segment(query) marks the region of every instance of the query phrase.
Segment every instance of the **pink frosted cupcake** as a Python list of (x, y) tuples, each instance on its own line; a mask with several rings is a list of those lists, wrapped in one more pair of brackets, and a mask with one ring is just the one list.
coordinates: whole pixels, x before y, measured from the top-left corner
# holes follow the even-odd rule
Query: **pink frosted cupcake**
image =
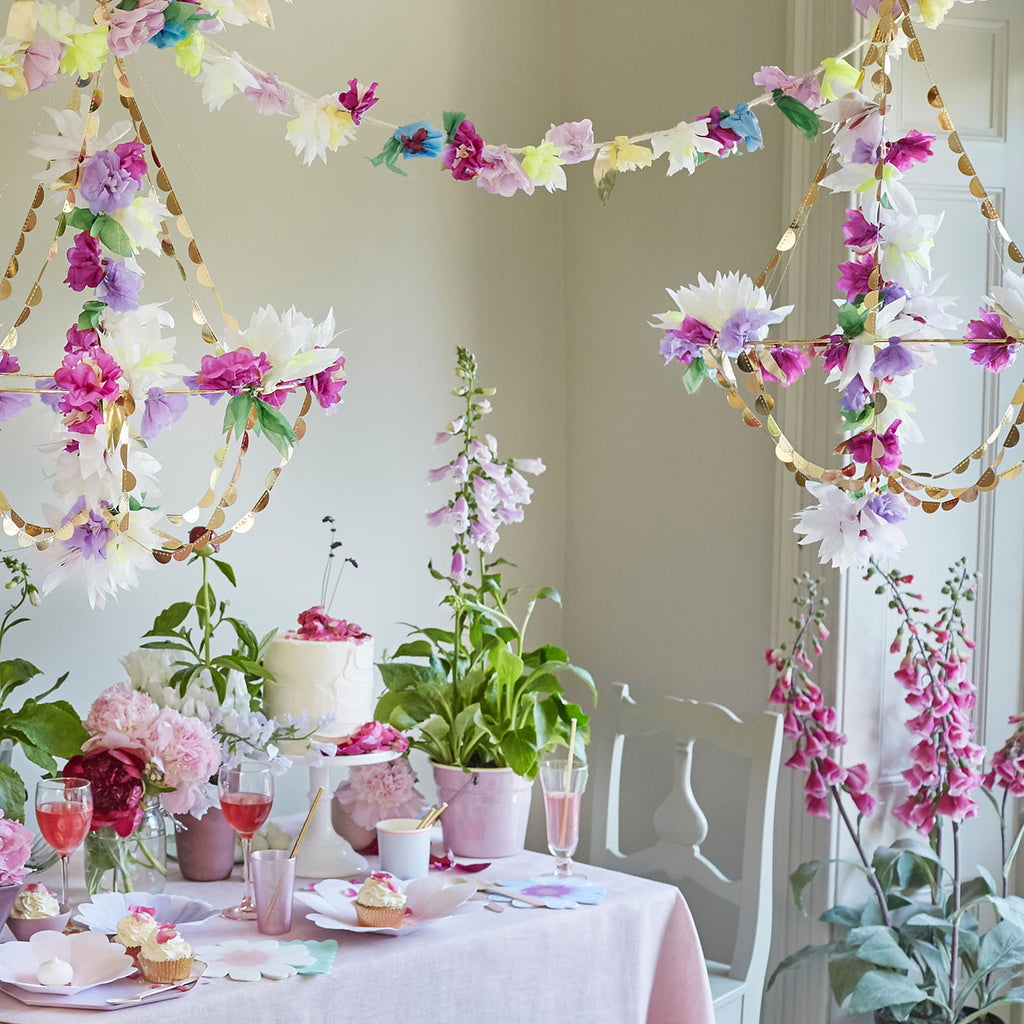
[(407, 897), (400, 890), (393, 876), (384, 872), (373, 872), (364, 882), (355, 900), (355, 907), (359, 924), (366, 927), (382, 927), (397, 928), (401, 926), (405, 913)]
[(139, 965), (146, 980), (157, 984), (183, 981), (190, 976), (194, 961), (191, 947), (181, 936), (173, 925), (162, 923), (143, 943), (138, 957)]
[(46, 930), (63, 931), (69, 918), (69, 912), (61, 913), (59, 902), (56, 896), (40, 883), (30, 883), (22, 889), (15, 902), (7, 922), (12, 932), (19, 941), (26, 941), (37, 932)]
[(138, 957), (141, 948), (146, 939), (156, 932), (158, 926), (154, 916), (155, 908), (133, 905), (128, 907), (129, 911), (118, 923), (117, 930), (114, 940), (123, 945), (126, 952), (138, 966)]

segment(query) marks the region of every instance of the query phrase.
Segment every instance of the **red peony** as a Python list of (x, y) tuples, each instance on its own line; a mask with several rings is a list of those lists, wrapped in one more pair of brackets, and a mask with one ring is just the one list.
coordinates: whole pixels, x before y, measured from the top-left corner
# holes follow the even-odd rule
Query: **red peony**
[(90, 782), (93, 796), (92, 830), (111, 825), (120, 837), (126, 837), (134, 831), (142, 818), (143, 776), (146, 760), (136, 752), (122, 748), (96, 750), (71, 758), (64, 767), (63, 776), (70, 778), (84, 778)]

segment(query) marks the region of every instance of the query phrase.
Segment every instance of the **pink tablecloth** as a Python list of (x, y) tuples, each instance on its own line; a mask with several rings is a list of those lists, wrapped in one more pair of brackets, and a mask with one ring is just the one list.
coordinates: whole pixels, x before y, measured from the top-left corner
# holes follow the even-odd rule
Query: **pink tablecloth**
[[(715, 1024), (699, 940), (687, 906), (673, 886), (582, 865), (591, 882), (608, 887), (602, 905), (569, 910), (507, 908), (501, 915), (472, 904), (452, 918), (437, 921), (401, 937), (322, 930), (304, 918), (302, 905), (296, 903), (292, 931), (282, 939), (338, 939), (339, 949), (332, 973), (250, 983), (213, 979), (182, 998), (117, 1011), (116, 1024), (189, 1024), (236, 1021), (257, 1024), (567, 1024)], [(91, 1012), (27, 1007), (0, 992), (0, 1024), (78, 1024)], [(550, 870), (551, 857), (529, 852), (495, 863), (483, 876), (493, 879), (528, 877)], [(232, 938), (259, 937), (254, 925), (214, 918), (185, 932), (196, 945)], [(187, 883), (170, 879), (167, 891), (186, 892), (222, 907), (238, 901), (241, 882)]]

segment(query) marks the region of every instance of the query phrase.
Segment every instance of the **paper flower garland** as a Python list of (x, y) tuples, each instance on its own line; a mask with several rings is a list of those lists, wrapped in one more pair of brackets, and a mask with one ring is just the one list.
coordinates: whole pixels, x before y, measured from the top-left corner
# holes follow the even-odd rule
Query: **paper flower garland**
[[(758, 280), (734, 273), (669, 292), (679, 309), (657, 315), (653, 325), (663, 331), (660, 351), (666, 362), (684, 365), (683, 384), (692, 393), (707, 379), (723, 387), (750, 426), (764, 426), (775, 442), (777, 456), (794, 470), (818, 503), (797, 515), (800, 544), (818, 543), (820, 560), (841, 569), (896, 554), (906, 542), (900, 526), (912, 504), (930, 511), (954, 507), (1020, 472), (1021, 463), (994, 474), (1005, 450), (1016, 443), (1015, 411), (1024, 398), (1015, 398), (995, 433), (950, 472), (963, 473), (1007, 429), (1003, 449), (972, 486), (949, 487), (937, 481), (946, 474), (916, 473), (903, 463), (903, 440), (920, 440), (909, 401), (916, 371), (935, 360), (935, 348), (949, 344), (939, 332), (962, 329), (962, 322), (945, 309), (953, 300), (936, 295), (931, 279), (931, 251), (942, 217), (921, 214), (903, 178), (932, 157), (936, 136), (913, 130), (897, 135), (886, 112), (892, 65), (905, 47), (912, 60), (925, 61), (904, 0), (880, 0), (874, 36), (862, 69), (853, 75), (831, 62), (824, 90), (812, 75), (798, 79), (765, 66), (753, 79), (770, 92), (776, 105), (802, 103), (835, 127), (833, 143), (796, 219)], [(839, 266), (836, 327), (820, 339), (770, 342), (767, 334), (793, 307), (774, 308), (764, 286), (781, 253), (791, 250), (820, 188), (858, 195), (842, 229), (851, 257)], [(766, 381), (789, 387), (819, 359), (826, 378), (838, 391), (844, 438), (834, 450), (848, 460), (839, 471), (814, 465), (794, 450), (772, 414), (774, 400), (765, 390)], [(973, 363), (998, 373), (1014, 361), (1024, 320), (1024, 278), (1006, 268), (1003, 287), (996, 288), (962, 339)], [(1010, 239), (974, 170), (935, 85), (928, 95), (944, 131), (986, 219), (1001, 233), (1011, 260), (1024, 264), (1024, 256)], [(736, 371), (748, 375), (747, 388), (757, 397), (753, 411), (741, 395)], [(859, 89), (872, 65), (873, 96)], [(831, 155), (837, 159), (838, 168), (826, 174)], [(836, 83), (855, 86), (839, 94)], [(924, 490), (926, 501), (911, 493)]]
[[(144, 301), (142, 269), (137, 259), (145, 249), (174, 259), (188, 288), (189, 274), (177, 257), (167, 224), (171, 219), (185, 239), (198, 282), (219, 297), (166, 173), (146, 141), (150, 139), (122, 66), (117, 84), (133, 118), (101, 134), (95, 129), (101, 94), (94, 90), (88, 112), (73, 109), (53, 114), (57, 134), (40, 137), (33, 151), (48, 161), (39, 178), (63, 198), (52, 249), (66, 242), (64, 284), (84, 298), (78, 320), (67, 328), (62, 362), (49, 373), (28, 372), (15, 353), (20, 330), (43, 295), (39, 281), (52, 261), (48, 257), (13, 328), (7, 332), (0, 361), (0, 420), (12, 420), (27, 408), (33, 390), (59, 417), (49, 445), (54, 458), (53, 487), (64, 507), (46, 510), (45, 524), (32, 524), (2, 500), (0, 512), (4, 532), (40, 549), (47, 569), (43, 592), (74, 576), (84, 580), (91, 604), (102, 606), (110, 595), (137, 585), (139, 571), (187, 554), (212, 538), (218, 543), (250, 527), (303, 430), (302, 416), (315, 400), (326, 411), (337, 406), (345, 383), (343, 354), (330, 345), (335, 335), (333, 311), (319, 324), (292, 308), (281, 314), (268, 305), (257, 310), (245, 328), (225, 314), (225, 329), (217, 337), (192, 293), (193, 311), (209, 349), (195, 373), (177, 362), (173, 318), (161, 303)], [(206, 496), (185, 513), (167, 514), (157, 506), (159, 465), (149, 446), (184, 414), (191, 394), (215, 401), (227, 395), (223, 429), (226, 434)], [(226, 529), (226, 510), (232, 505), (250, 434), (265, 436), (282, 458), (253, 509)], [(155, 4), (162, 28), (146, 38), (158, 46), (203, 21), (194, 4)], [(232, 438), (238, 440), (238, 463), (219, 499), (214, 490)], [(303, 410), (293, 424), (280, 410), (291, 394), (303, 395)], [(40, 186), (15, 253), (38, 221), (34, 211), (46, 200)], [(13, 259), (0, 286), (0, 301), (10, 296), (19, 264)], [(171, 525), (194, 526), (185, 541), (163, 530), (164, 518)]]
[[(644, 168), (668, 154), (670, 176), (685, 167), (690, 173), (705, 159), (758, 150), (764, 144), (753, 106), (770, 101), (810, 139), (817, 133), (817, 121), (808, 109), (855, 84), (856, 71), (843, 59), (848, 53), (826, 58), (818, 68), (794, 79), (775, 68), (763, 68), (759, 82), (767, 94), (724, 111), (714, 108), (708, 115), (663, 131), (595, 143), (589, 118), (552, 126), (540, 142), (519, 148), (486, 142), (463, 113), (445, 112), (443, 130), (423, 120), (400, 126), (365, 115), (378, 102), (376, 81), (368, 86), (352, 78), (344, 89), (317, 96), (280, 80), (214, 40), (225, 26), (254, 21), (270, 28), (273, 22), (265, 0), (205, 0), (202, 5), (184, 0), (156, 0), (140, 5), (134, 0), (99, 6), (96, 25), (78, 22), (78, 0), (19, 0), (0, 48), (0, 85), (12, 99), (49, 86), (62, 76), (84, 78), (99, 71), (110, 56), (122, 61), (148, 45), (173, 51), (176, 64), (201, 84), (203, 103), (217, 111), (236, 93), (246, 97), (261, 116), (288, 116), (285, 137), (306, 166), (355, 140), (363, 122), (390, 135), (373, 163), (404, 175), (398, 160), (441, 157), (458, 181), (472, 181), (494, 195), (533, 194), (538, 184), (550, 192), (567, 188), (564, 165), (594, 160), (594, 181), (602, 201), (607, 201), (618, 173)], [(921, 18), (932, 29), (941, 23), (953, 0), (919, 0)], [(878, 8), (878, 0), (853, 0), (853, 5), (865, 18)]]

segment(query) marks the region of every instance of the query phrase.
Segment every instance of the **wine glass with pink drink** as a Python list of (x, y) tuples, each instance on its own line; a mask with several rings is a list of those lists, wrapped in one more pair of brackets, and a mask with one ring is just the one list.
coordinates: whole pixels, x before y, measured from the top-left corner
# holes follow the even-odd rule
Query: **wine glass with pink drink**
[(241, 836), (243, 855), (243, 900), (238, 906), (225, 909), (220, 916), (237, 920), (255, 920), (257, 915), (252, 895), (251, 872), (251, 838), (268, 818), (273, 803), (274, 789), (273, 776), (267, 764), (245, 763), (236, 766), (221, 766), (218, 775), (218, 790), (221, 808), (227, 822)]
[(66, 911), (68, 904), (68, 859), (71, 853), (81, 845), (90, 828), (93, 809), (91, 785), (87, 780), (79, 778), (45, 779), (37, 783), (35, 797), (36, 823), (42, 836), (60, 858), (62, 882), (61, 909)]
[(547, 757), (543, 760), (539, 770), (544, 795), (547, 838), (550, 853), (555, 857), (555, 869), (551, 876), (546, 877), (582, 879), (586, 877), (574, 871), (571, 858), (577, 847), (579, 838), (581, 799), (587, 782), (588, 766), (579, 759), (563, 755)]

